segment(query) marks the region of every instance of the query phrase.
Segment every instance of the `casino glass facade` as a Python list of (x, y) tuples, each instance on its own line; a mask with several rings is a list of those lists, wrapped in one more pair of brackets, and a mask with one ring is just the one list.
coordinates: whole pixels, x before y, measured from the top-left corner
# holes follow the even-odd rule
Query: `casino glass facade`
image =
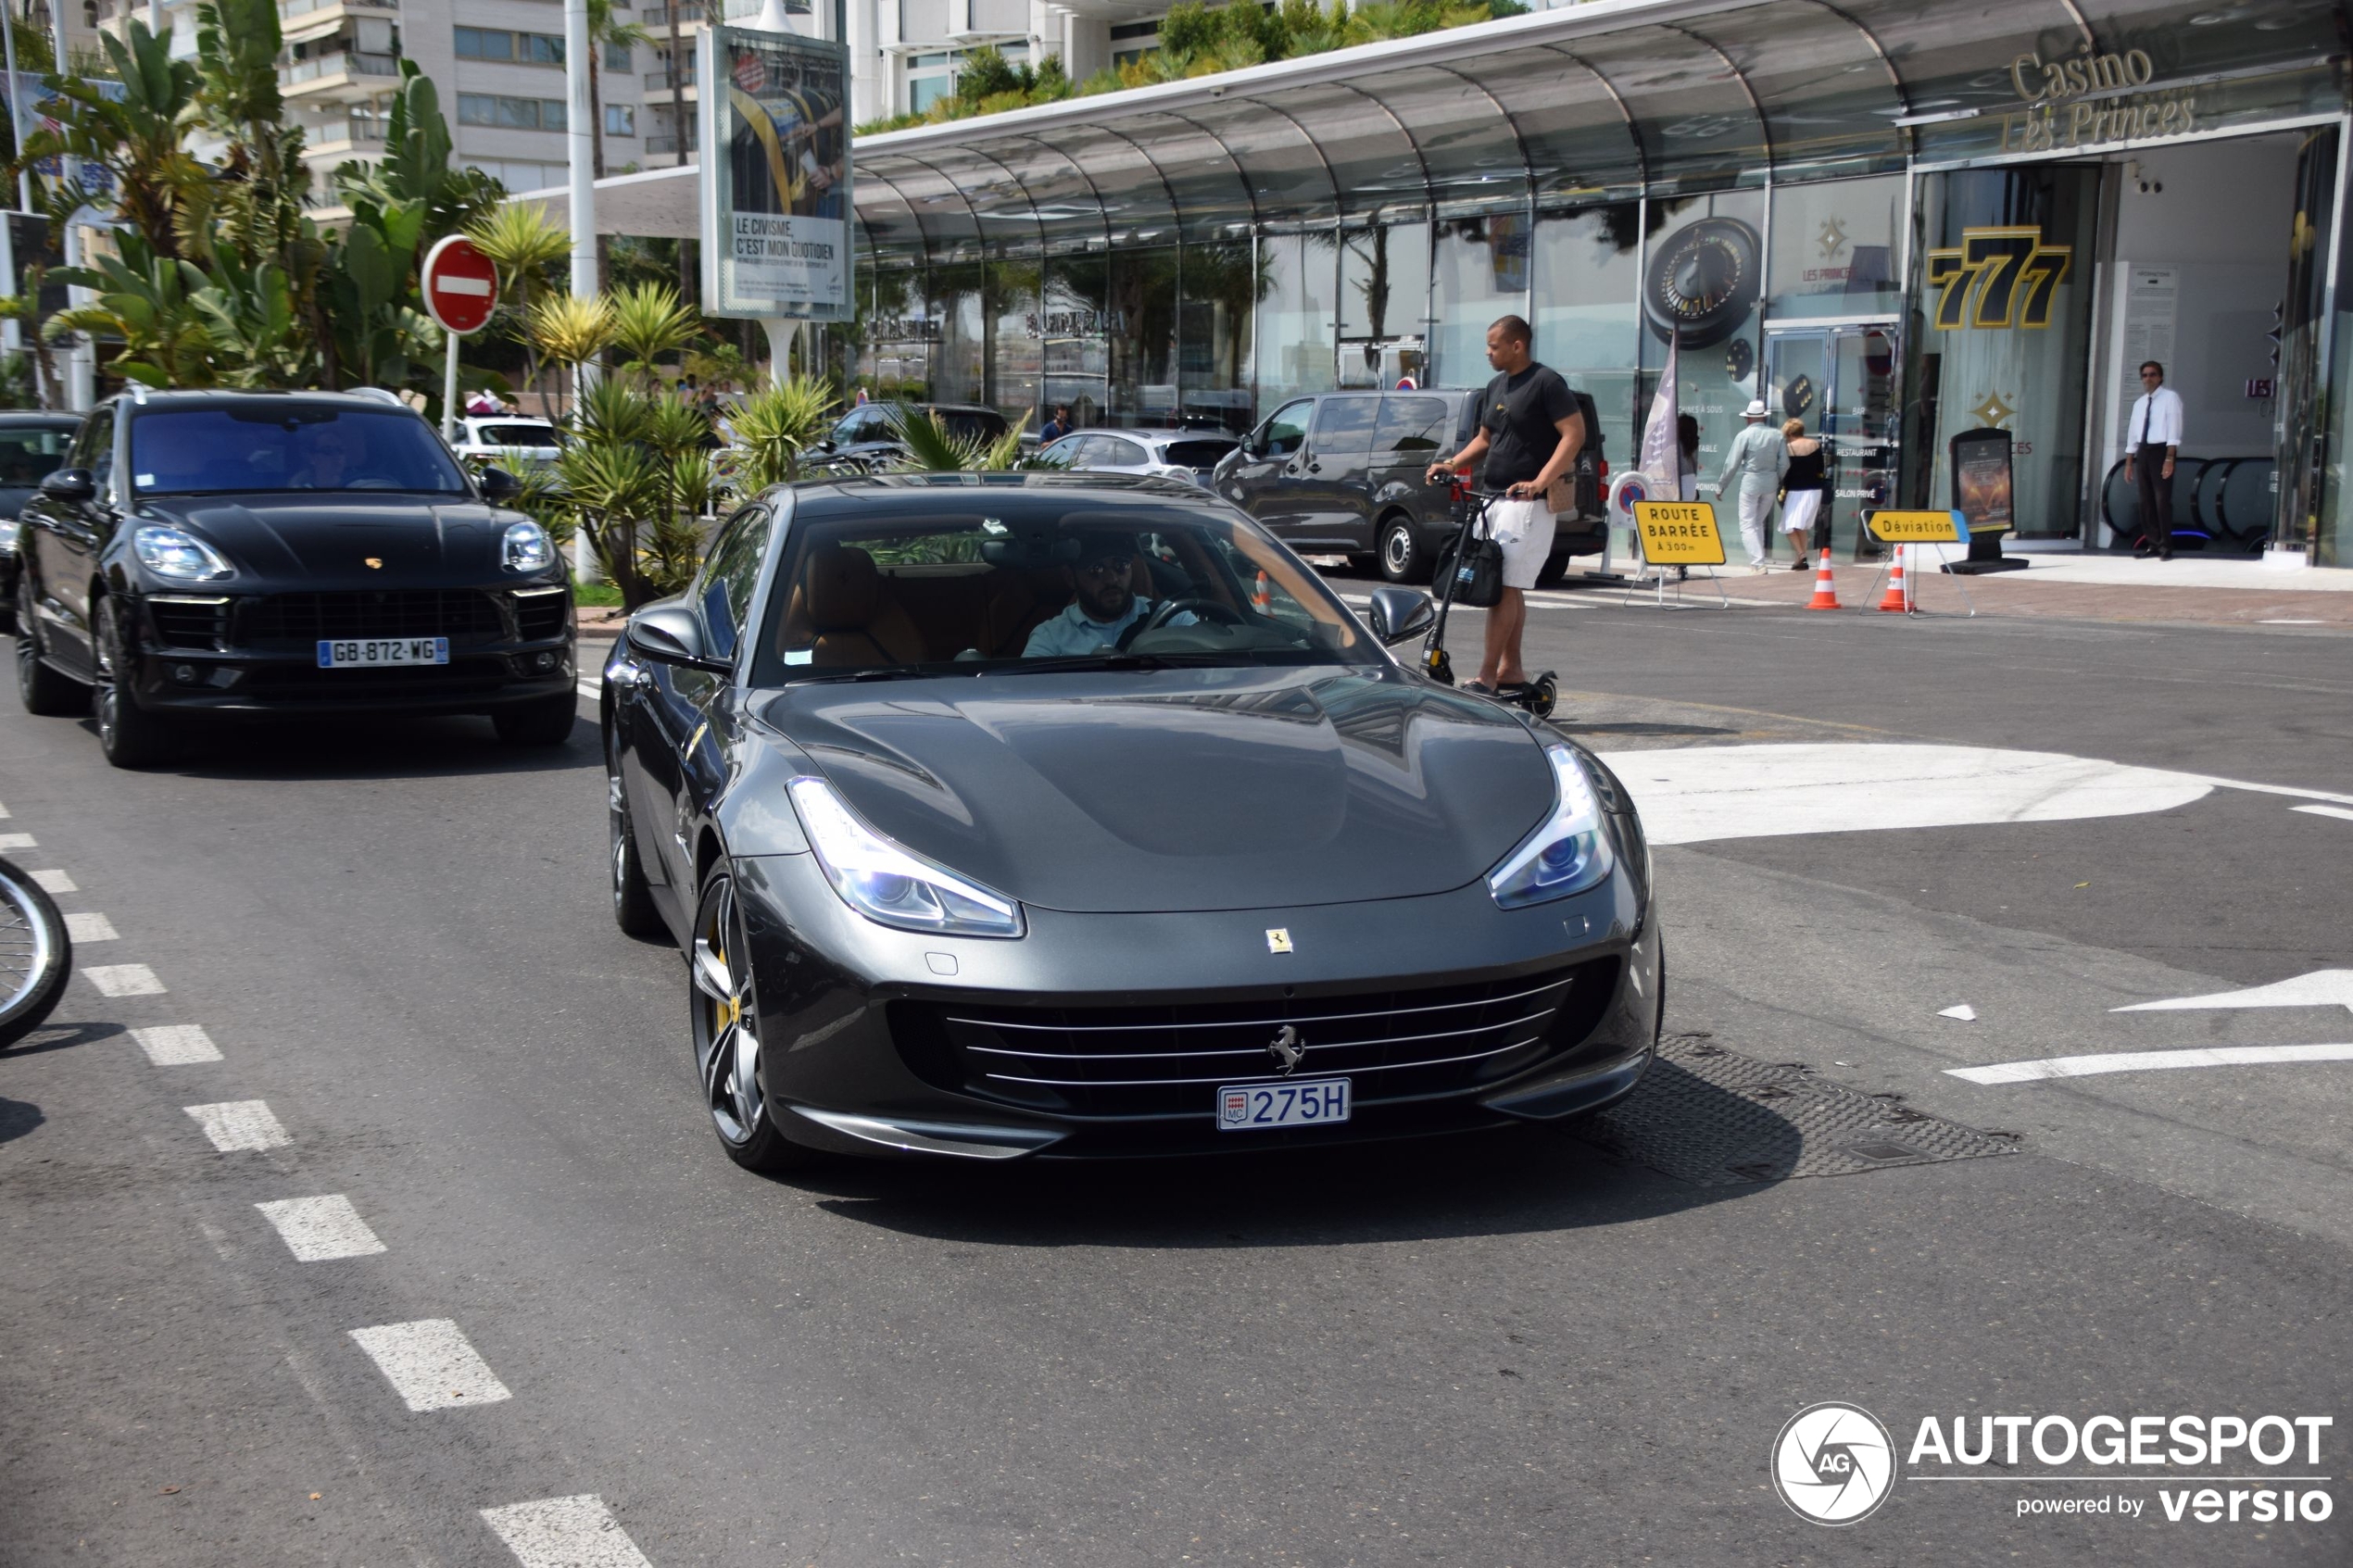
[(2348, 16), (2322, 0), (1599, 0), (1441, 34), (861, 141), (855, 146), (860, 321), (838, 344), (844, 372), (875, 395), (992, 404), (1036, 427), (1060, 403), (1088, 424), (1217, 423), (1238, 432), (1303, 392), (1482, 383), (1484, 329), (1507, 311), (1535, 323), (1537, 355), (1595, 397), (1612, 466), (1632, 466), (1642, 422), (1671, 352), (1681, 410), (1699, 421), (1704, 495), (1752, 396), (1828, 435), (1834, 457), (1833, 545), (1852, 556), (1866, 507), (1953, 505), (1952, 451), (1964, 432), (2008, 433), (2016, 536), (2100, 545), (2133, 533), (2133, 499), (2119, 472), (2137, 359), (2165, 359), (2191, 411), (2175, 515), (2208, 526), (2216, 548), (2302, 547), (2316, 564), (2353, 565), (2340, 421), (2353, 338), (2341, 317)]

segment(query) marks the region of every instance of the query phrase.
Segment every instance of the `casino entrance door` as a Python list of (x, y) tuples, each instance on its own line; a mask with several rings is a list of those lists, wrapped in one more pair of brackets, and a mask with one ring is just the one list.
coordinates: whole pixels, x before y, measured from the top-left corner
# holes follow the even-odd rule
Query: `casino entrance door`
[(1901, 407), (1897, 390), (1902, 363), (1898, 323), (1891, 319), (1836, 322), (1807, 321), (1766, 327), (1766, 401), (1775, 421), (1802, 419), (1809, 434), (1827, 440), (1831, 487), (1824, 500), (1833, 552), (1841, 560), (1876, 552), (1876, 546), (1862, 537), (1861, 517), (1869, 508), (1895, 505)]

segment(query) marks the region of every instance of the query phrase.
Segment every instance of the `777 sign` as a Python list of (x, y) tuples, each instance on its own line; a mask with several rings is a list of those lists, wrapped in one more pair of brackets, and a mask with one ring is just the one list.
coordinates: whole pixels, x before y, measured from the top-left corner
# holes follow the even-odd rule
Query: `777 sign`
[(1931, 249), (1926, 254), (1926, 281), (1935, 291), (1934, 325), (1938, 330), (2047, 328), (2057, 286), (2068, 277), (2073, 247), (2044, 245), (2039, 226), (1966, 228), (1960, 246)]

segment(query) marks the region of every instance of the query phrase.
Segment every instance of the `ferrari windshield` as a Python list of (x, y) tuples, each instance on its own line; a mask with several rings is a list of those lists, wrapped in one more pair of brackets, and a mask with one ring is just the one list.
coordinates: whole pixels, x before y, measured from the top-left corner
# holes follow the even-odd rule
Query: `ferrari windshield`
[(463, 475), (422, 420), (410, 411), (386, 407), (380, 409), (258, 401), (248, 404), (140, 410), (130, 425), (130, 457), (133, 486), (141, 495), (352, 490), (466, 494)]
[(1378, 662), (1371, 638), (1311, 571), (1238, 515), (1075, 494), (1059, 512), (1023, 506), (1018, 516), (989, 516), (985, 499), (942, 496), (943, 511), (916, 519), (797, 518), (753, 676), (761, 685), (812, 679), (882, 679), (905, 675), (1009, 673), (1082, 668)]

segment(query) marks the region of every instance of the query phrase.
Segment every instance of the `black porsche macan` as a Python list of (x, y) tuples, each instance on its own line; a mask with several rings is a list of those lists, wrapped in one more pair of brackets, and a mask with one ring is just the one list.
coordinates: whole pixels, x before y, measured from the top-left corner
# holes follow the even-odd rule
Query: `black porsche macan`
[(573, 615), (564, 563), (537, 522), (497, 506), (516, 483), (497, 470), (471, 479), (420, 415), (383, 395), (212, 391), (151, 392), (135, 388), (88, 413), (64, 458), (21, 511), (16, 659), (21, 700), (35, 714), (95, 714), (104, 754), (122, 767), (157, 760), (183, 725), (259, 715), (407, 712), (487, 714), (509, 742), (547, 746), (568, 736), (576, 713)]
[(1000, 1159), (1263, 1148), (1563, 1119), (1628, 1094), (1653, 1056), (1662, 1010), (1665, 962), (1645, 841), (1629, 798), (1604, 764), (1543, 723), (1407, 671), (1380, 644), (1419, 634), (1429, 601), (1408, 588), (1380, 588), (1362, 622), (1294, 556), (1226, 503), (1168, 480), (1019, 472), (849, 480), (772, 490), (725, 521), (690, 592), (637, 612), (605, 671), (601, 711), (609, 771), (611, 891), (620, 925), (684, 948), (693, 1052), (716, 1130), (739, 1165), (777, 1170), (821, 1151)]

